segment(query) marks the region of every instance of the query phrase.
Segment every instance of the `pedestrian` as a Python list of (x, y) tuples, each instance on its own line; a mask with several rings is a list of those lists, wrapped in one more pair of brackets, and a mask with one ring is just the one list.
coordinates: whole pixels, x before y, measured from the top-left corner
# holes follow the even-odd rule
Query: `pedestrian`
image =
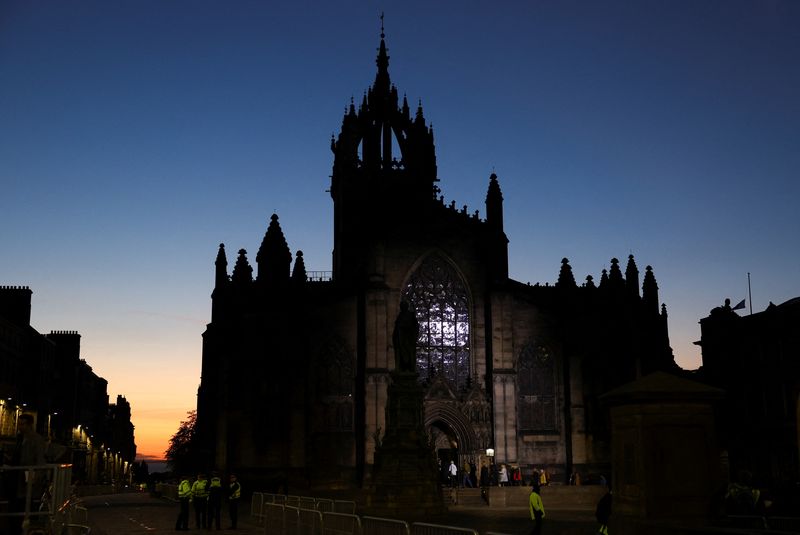
[(230, 482), (228, 492), (228, 506), (231, 525), (230, 529), (237, 529), (238, 515), (238, 507), (241, 494), (241, 487), (237, 480), (237, 476), (232, 473), (229, 477)]
[(543, 468), (541, 472), (540, 471), (540, 476), (539, 481), (540, 487), (547, 486), (549, 483), (549, 474), (546, 468)]
[(499, 472), (499, 486), (503, 487), (507, 485), (508, 483), (508, 472), (505, 464), (501, 464), (501, 466)]
[(463, 475), (462, 482), (462, 486), (465, 488), (469, 487), (473, 487), (470, 477), (470, 468), (469, 464), (465, 459), (462, 471)]
[(611, 487), (609, 484), (606, 488), (607, 492), (599, 501), (596, 508), (596, 518), (599, 524), (597, 534), (602, 535), (608, 535), (608, 525), (612, 509), (612, 492)]
[(196, 480), (192, 485), (191, 493), (194, 506), (196, 522), (196, 526), (198, 529), (205, 528), (207, 524), (208, 489), (208, 482), (203, 473), (199, 473)]
[(221, 479), (217, 472), (212, 472), (212, 475), (208, 489), (208, 505), (207, 528), (211, 531), (213, 522), (217, 530), (221, 530), (221, 512), (222, 494)]
[(451, 460), (448, 470), (450, 483), (452, 487), (456, 487), (458, 483), (457, 478), (457, 468), (453, 460)]
[(484, 460), (481, 465), (480, 476), (480, 480), (481, 496), (488, 506), (490, 502), (489, 499), (489, 493), (490, 479), (489, 470)]
[(534, 522), (534, 526), (529, 535), (541, 535), (543, 520), (545, 516), (545, 512), (540, 494), (540, 487), (538, 482), (534, 480), (529, 498), (529, 510), (531, 518)]
[(177, 491), (180, 508), (178, 518), (177, 518), (175, 530), (189, 530), (189, 504), (191, 500), (191, 484), (187, 476), (182, 476)]

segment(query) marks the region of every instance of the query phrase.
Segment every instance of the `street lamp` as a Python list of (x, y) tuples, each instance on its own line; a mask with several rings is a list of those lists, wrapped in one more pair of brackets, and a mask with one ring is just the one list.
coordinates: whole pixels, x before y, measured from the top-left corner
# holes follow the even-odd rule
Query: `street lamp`
[(57, 416), (59, 412), (55, 412), (51, 413), (48, 413), (47, 428), (47, 432), (48, 440), (51, 436), (51, 417), (53, 416)]

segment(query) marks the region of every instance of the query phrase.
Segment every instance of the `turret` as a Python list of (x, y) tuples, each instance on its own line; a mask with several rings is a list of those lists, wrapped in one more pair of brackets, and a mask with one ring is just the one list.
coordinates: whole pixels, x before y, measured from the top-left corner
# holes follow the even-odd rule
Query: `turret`
[(503, 231), (503, 198), (496, 174), (492, 172), (486, 197), (486, 220), (488, 225), (494, 230)]
[(658, 288), (656, 280), (653, 273), (652, 267), (647, 265), (642, 287), (642, 307), (645, 314), (654, 317), (659, 314), (659, 305)]
[(631, 253), (628, 258), (628, 261), (625, 273), (625, 282), (628, 293), (633, 297), (639, 297), (639, 272), (634, 260), (634, 257)]
[(559, 275), (556, 285), (557, 288), (565, 289), (574, 288), (576, 287), (576, 283), (571, 267), (567, 258), (563, 258), (561, 262), (562, 264)]
[(227, 266), (228, 264), (223, 243), (220, 243), (218, 252), (215, 263), (216, 270), (215, 273), (215, 288), (223, 288), (229, 281), (227, 270)]
[(624, 282), (621, 270), (619, 266), (619, 260), (616, 258), (611, 258), (611, 265), (608, 276), (608, 286), (612, 291), (616, 291), (624, 287)]
[(296, 257), (291, 277), (292, 282), (296, 284), (301, 284), (307, 282), (307, 274), (302, 251), (298, 250), (296, 254)]
[(253, 270), (248, 261), (246, 256), (248, 252), (244, 249), (240, 249), (238, 255), (233, 271), (231, 279), (232, 283), (236, 286), (245, 286), (253, 282), (252, 274)]
[(290, 269), (292, 257), (284, 235), (278, 221), (278, 216), (273, 214), (266, 232), (256, 257), (256, 261), (258, 265), (258, 274), (257, 279), (260, 283), (273, 284), (279, 284), (289, 279)]

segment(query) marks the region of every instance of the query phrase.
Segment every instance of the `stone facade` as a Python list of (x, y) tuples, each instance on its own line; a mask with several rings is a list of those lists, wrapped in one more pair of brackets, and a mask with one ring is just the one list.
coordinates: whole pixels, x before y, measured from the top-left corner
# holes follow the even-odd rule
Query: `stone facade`
[(230, 274), (225, 246), (218, 248), (211, 320), (204, 334), (202, 376), (198, 396), (197, 434), (212, 468), (237, 470), (282, 485), (360, 485), (369, 481), (376, 445), (385, 429), (387, 390), (394, 365), (392, 330), (402, 299), (412, 303), (421, 327), (417, 350), (417, 369), (424, 392), (424, 422), (444, 467), (455, 456), (459, 467), (468, 459), (480, 464), (488, 447), (495, 450), (494, 462), (519, 465), (527, 478), (532, 468), (546, 465), (551, 473), (565, 481), (572, 472), (606, 470), (610, 461), (609, 426), (599, 395), (646, 372), (675, 369), (668, 338), (666, 309), (659, 303), (657, 283), (648, 265), (640, 288), (639, 270), (630, 255), (624, 275), (616, 258), (596, 286), (591, 276), (578, 286), (567, 259), (563, 259), (556, 283), (529, 285), (508, 278), (508, 240), (503, 230), (503, 199), (498, 176), (491, 174), (487, 189), (485, 218), (445, 201), (438, 186), (433, 130), (427, 125), (421, 103), (414, 114), (389, 79), (387, 48), (381, 38), (375, 82), (359, 106), (352, 102), (331, 145), (334, 157), (330, 191), (334, 205), (334, 251), (331, 277), (306, 271), (301, 251), (293, 260), (277, 215), (273, 215), (256, 257), (257, 275), (241, 249)]

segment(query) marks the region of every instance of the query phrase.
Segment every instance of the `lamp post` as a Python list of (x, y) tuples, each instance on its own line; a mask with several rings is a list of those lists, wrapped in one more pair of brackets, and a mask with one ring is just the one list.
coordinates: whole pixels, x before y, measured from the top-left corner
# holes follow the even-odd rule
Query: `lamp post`
[(59, 412), (54, 412), (52, 413), (48, 413), (47, 426), (47, 436), (49, 440), (51, 437), (51, 417), (53, 416), (57, 416)]

